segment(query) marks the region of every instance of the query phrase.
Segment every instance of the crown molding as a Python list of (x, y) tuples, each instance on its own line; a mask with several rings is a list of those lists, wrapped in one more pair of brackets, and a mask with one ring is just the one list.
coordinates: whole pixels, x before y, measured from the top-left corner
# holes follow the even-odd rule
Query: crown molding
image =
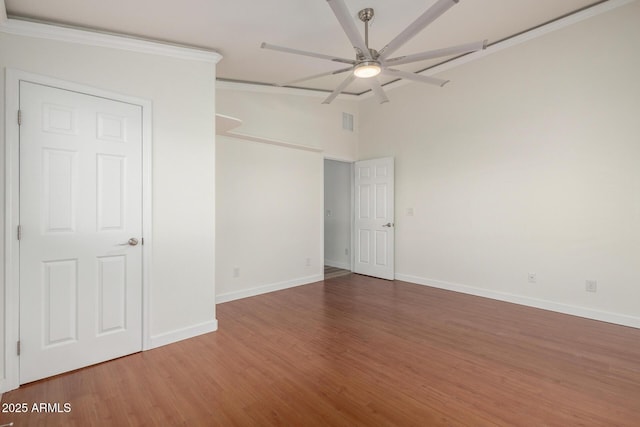
[(116, 34), (104, 33), (37, 22), (25, 21), (11, 18), (7, 18), (4, 0), (0, 0), (0, 33), (53, 40), (77, 44), (109, 48), (147, 54), (169, 57), (186, 60), (191, 60), (216, 64), (223, 58), (217, 52), (186, 46), (175, 45), (149, 40), (135, 38)]

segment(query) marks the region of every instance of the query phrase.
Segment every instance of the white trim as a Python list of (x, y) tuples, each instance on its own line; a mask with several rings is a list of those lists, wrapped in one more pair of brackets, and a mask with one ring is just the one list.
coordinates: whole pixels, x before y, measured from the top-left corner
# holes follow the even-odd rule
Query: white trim
[(4, 321), (5, 346), (4, 382), (0, 384), (2, 391), (8, 391), (19, 387), (19, 362), (16, 352), (16, 345), (19, 335), (19, 298), (15, 283), (19, 282), (19, 269), (14, 267), (18, 262), (19, 247), (15, 232), (19, 217), (19, 195), (15, 188), (15, 183), (19, 183), (19, 152), (15, 142), (19, 137), (19, 128), (17, 124), (17, 112), (19, 104), (19, 93), (17, 79), (13, 74), (13, 70), (7, 69), (5, 73), (5, 225), (5, 249), (4, 262), (5, 266), (4, 289)]
[(136, 103), (142, 106), (142, 148), (143, 152), (142, 161), (142, 198), (143, 220), (142, 228), (143, 238), (142, 293), (143, 291), (142, 308), (142, 351), (150, 349), (151, 326), (151, 320), (152, 264), (152, 258), (153, 236), (152, 228), (153, 220), (153, 202), (152, 198), (153, 190), (153, 135), (152, 131), (153, 127), (153, 109), (151, 101), (143, 100), (138, 99)]
[(185, 46), (174, 45), (120, 35), (59, 26), (50, 24), (12, 19), (0, 20), (0, 32), (14, 35), (39, 38), (92, 46), (103, 47), (148, 54), (164, 56), (187, 60), (200, 61), (217, 64), (223, 57), (217, 52)]
[(524, 296), (479, 288), (472, 286), (447, 282), (433, 279), (429, 279), (405, 274), (396, 273), (395, 279), (416, 284), (463, 293), (517, 304), (585, 318), (637, 328), (640, 328), (640, 317), (625, 315), (566, 304)]
[(142, 253), (143, 263), (142, 350), (148, 349), (150, 344), (150, 304), (151, 280), (152, 212), (152, 105), (150, 101), (44, 76), (7, 68), (5, 80), (5, 257), (5, 275), (4, 279), (5, 299), (4, 303), (5, 317), (5, 382), (0, 383), (0, 390), (7, 391), (19, 387), (19, 359), (15, 350), (15, 344), (19, 338), (19, 245), (14, 232), (19, 222), (19, 169), (19, 128), (17, 122), (17, 113), (19, 106), (19, 81), (26, 81), (107, 98), (140, 106), (142, 110), (143, 188), (143, 227), (144, 245)]
[(349, 159), (345, 157), (336, 156), (329, 154), (324, 153), (324, 159), (326, 160), (330, 160), (345, 163), (353, 164), (356, 160), (354, 159)]
[(216, 295), (216, 304), (228, 302), (235, 300), (259, 295), (267, 293), (286, 289), (318, 282), (323, 280), (323, 275), (319, 274), (272, 284), (259, 286), (249, 289)]
[(0, 0), (0, 26), (4, 24), (7, 20), (9, 18), (7, 18), (5, 2), (4, 0)]
[(166, 345), (215, 331), (218, 329), (218, 321), (216, 319), (205, 322), (195, 325), (172, 331), (150, 337), (149, 344), (149, 349), (157, 348)]
[(349, 270), (351, 270), (351, 268), (350, 263), (344, 262), (335, 261), (331, 260), (326, 260), (325, 258), (324, 265), (331, 267)]

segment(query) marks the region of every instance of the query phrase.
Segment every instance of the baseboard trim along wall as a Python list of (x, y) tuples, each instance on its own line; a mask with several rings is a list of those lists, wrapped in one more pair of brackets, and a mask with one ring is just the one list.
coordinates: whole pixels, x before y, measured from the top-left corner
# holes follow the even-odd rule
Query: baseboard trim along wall
[(325, 266), (349, 270), (351, 270), (351, 267), (349, 263), (342, 262), (329, 260), (325, 260), (324, 263)]
[(495, 291), (483, 289), (471, 286), (418, 277), (404, 274), (396, 273), (394, 279), (415, 284), (453, 291), (522, 305), (547, 310), (615, 324), (637, 328), (640, 328), (640, 318), (636, 317), (607, 312), (544, 300)]
[(230, 292), (222, 294), (216, 296), (216, 302), (217, 304), (258, 295), (308, 284), (318, 282), (323, 280), (323, 275), (319, 274), (290, 280), (256, 287), (234, 292)]
[(209, 321), (205, 322), (188, 327), (153, 336), (150, 337), (149, 342), (149, 346), (143, 350), (148, 350), (170, 344), (204, 334), (218, 330), (218, 323), (217, 319)]

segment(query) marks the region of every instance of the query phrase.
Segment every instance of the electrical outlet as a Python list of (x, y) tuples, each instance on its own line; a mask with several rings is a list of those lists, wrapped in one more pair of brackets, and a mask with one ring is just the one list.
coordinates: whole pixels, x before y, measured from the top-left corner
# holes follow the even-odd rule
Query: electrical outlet
[(233, 276), (234, 278), (238, 278), (240, 275), (240, 271), (239, 267), (234, 267), (233, 272)]
[(406, 215), (409, 216), (414, 216), (414, 208), (407, 208), (406, 211)]
[(308, 267), (312, 266), (311, 265), (311, 260), (310, 258), (306, 258), (305, 266)]
[(536, 273), (528, 273), (528, 282), (531, 283), (536, 283), (537, 280)]
[(585, 288), (587, 292), (596, 292), (597, 290), (597, 281), (595, 280), (586, 280), (585, 283)]
[(349, 249), (347, 248), (345, 248), (345, 255), (349, 255)]

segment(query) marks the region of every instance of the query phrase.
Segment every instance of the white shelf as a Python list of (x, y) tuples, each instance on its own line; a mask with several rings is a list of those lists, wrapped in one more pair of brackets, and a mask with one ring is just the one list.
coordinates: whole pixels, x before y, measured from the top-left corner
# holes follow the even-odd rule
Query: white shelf
[(242, 125), (242, 120), (229, 116), (220, 114), (216, 114), (216, 132), (218, 135), (246, 140), (273, 145), (308, 151), (315, 152), (320, 152), (324, 151), (320, 148), (302, 145), (279, 140), (271, 139), (239, 132), (231, 130), (238, 128)]

